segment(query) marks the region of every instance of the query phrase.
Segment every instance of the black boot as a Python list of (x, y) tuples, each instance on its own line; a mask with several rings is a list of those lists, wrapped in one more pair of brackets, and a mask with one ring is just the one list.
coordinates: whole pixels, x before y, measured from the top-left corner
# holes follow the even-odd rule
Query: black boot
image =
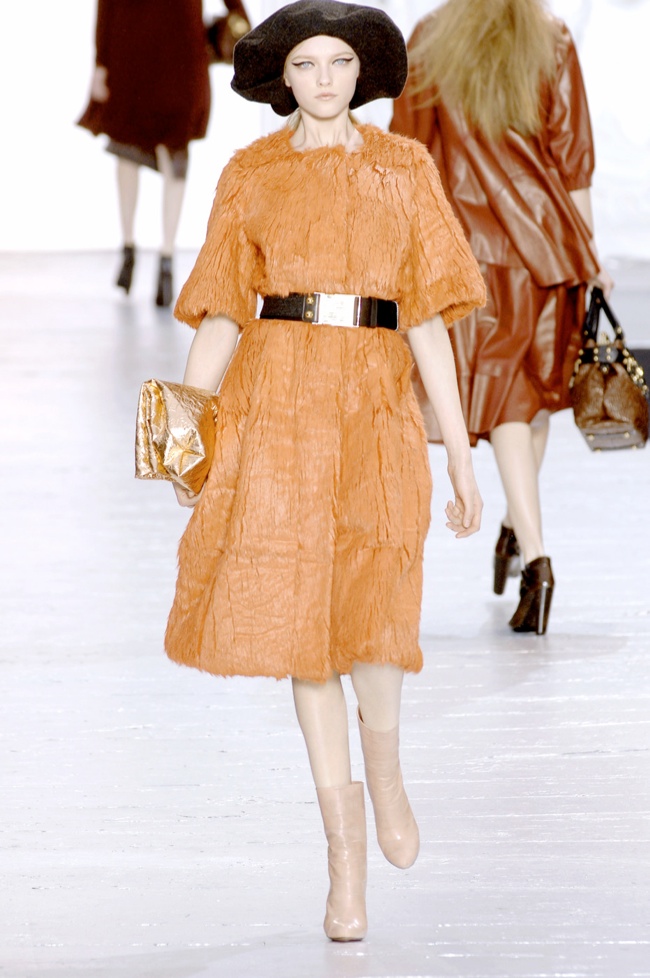
[(123, 250), (123, 259), (121, 268), (116, 282), (116, 286), (125, 290), (128, 296), (131, 287), (135, 260), (135, 247), (132, 245), (124, 245)]
[(494, 561), (494, 593), (500, 595), (504, 593), (507, 576), (517, 577), (519, 572), (519, 561), (520, 549), (513, 529), (502, 525), (500, 530), (500, 534), (495, 548)]
[(167, 307), (171, 305), (173, 288), (172, 283), (172, 257), (161, 255), (160, 258), (157, 291), (155, 302), (156, 306), (161, 307)]
[(521, 632), (535, 632), (539, 635), (545, 634), (547, 626), (554, 586), (554, 581), (550, 559), (544, 556), (532, 561), (524, 567), (521, 578), (520, 593), (520, 602), (509, 624), (514, 631)]

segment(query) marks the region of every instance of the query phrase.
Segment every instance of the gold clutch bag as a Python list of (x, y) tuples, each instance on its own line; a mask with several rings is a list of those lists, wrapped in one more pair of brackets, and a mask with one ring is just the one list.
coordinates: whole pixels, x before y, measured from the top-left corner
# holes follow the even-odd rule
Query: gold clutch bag
[(145, 479), (161, 479), (171, 481), (196, 494), (200, 492), (211, 466), (215, 443), (215, 423), (217, 407), (217, 395), (213, 392), (186, 385), (152, 379), (142, 384), (138, 404), (135, 445), (136, 478)]

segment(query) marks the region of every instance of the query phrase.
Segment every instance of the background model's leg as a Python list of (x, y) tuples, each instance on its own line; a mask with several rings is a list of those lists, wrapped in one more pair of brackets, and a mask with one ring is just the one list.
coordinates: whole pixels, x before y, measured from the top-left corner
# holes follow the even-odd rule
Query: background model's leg
[(505, 492), (514, 529), (524, 562), (521, 580), (519, 605), (509, 623), (514, 631), (535, 632), (541, 635), (546, 632), (554, 586), (554, 580), (550, 560), (544, 553), (538, 479), (538, 469), (546, 443), (549, 424), (542, 419), (538, 430), (525, 423), (516, 422), (500, 425), (491, 432), (491, 439)]
[(117, 158), (117, 176), (119, 208), (123, 240), (124, 245), (134, 245), (134, 222), (138, 198), (139, 182), (139, 165), (123, 158)]
[(117, 177), (119, 212), (123, 239), (123, 258), (122, 265), (115, 285), (124, 289), (128, 295), (132, 281), (135, 260), (134, 225), (138, 197), (139, 181), (139, 166), (134, 162), (118, 157), (117, 164)]
[(533, 448), (537, 465), (538, 473), (541, 469), (547, 445), (550, 428), (550, 413), (546, 410), (541, 410), (536, 416), (531, 423), (531, 427), (533, 440)]
[(172, 267), (172, 259), (178, 226), (180, 219), (186, 184), (185, 178), (175, 176), (169, 152), (166, 147), (161, 145), (156, 148), (158, 165), (163, 177), (163, 212), (162, 216), (163, 238), (160, 257), (156, 299), (156, 306), (165, 307), (171, 305), (173, 294)]
[[(541, 410), (536, 416), (531, 423), (531, 429), (533, 448), (538, 474), (541, 470), (549, 435), (550, 427), (550, 413), (545, 410)], [(504, 527), (512, 528), (513, 524), (508, 507), (503, 522)]]
[[(544, 554), (538, 481), (538, 463), (532, 425), (520, 422), (509, 422), (494, 428), (490, 437), (507, 501), (508, 511), (525, 563), (529, 563)], [(537, 442), (537, 449), (543, 448), (544, 442), (540, 436)]]
[(169, 152), (165, 146), (160, 145), (156, 149), (156, 155), (159, 169), (163, 177), (163, 200), (162, 223), (163, 236), (161, 254), (167, 257), (172, 257), (183, 204), (186, 182), (185, 178), (180, 178), (175, 176), (173, 167)]

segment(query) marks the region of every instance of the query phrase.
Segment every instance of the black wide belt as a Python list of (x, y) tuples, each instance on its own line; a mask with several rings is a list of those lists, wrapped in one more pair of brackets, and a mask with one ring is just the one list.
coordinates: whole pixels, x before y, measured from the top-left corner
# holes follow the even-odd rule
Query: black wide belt
[(315, 292), (304, 294), (291, 293), (288, 297), (269, 296), (264, 298), (260, 319), (293, 320), (351, 328), (364, 327), (378, 327), (393, 330), (398, 330), (398, 304), (393, 301), (347, 294), (330, 294)]

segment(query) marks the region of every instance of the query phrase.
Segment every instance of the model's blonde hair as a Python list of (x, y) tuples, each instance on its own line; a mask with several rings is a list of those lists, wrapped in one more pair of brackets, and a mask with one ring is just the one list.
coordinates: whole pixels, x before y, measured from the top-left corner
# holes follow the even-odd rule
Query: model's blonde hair
[(434, 87), (433, 102), (443, 99), (447, 104), (460, 106), (468, 120), (491, 138), (499, 138), (509, 127), (526, 136), (540, 131), (540, 87), (543, 81), (551, 79), (556, 70), (555, 49), (560, 24), (545, 9), (541, 0), (450, 0), (424, 23), (420, 37), (409, 54), (415, 94)]

